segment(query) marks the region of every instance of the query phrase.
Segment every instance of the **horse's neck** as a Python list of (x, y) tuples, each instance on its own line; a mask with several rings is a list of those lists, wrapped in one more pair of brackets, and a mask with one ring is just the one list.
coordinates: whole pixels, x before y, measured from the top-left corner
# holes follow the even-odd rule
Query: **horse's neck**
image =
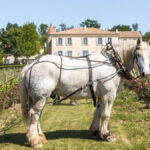
[[(114, 46), (114, 48), (118, 53), (121, 58), (122, 62), (129, 71), (131, 71), (133, 69), (134, 65), (134, 50), (135, 48), (133, 47), (129, 48), (129, 47), (125, 49), (124, 47), (124, 49), (120, 47), (117, 46), (116, 49)], [(108, 59), (108, 58), (103, 55), (102, 54), (100, 50), (99, 52), (97, 52), (91, 55), (90, 58), (91, 59), (95, 60), (104, 61)]]
[(126, 68), (130, 71), (133, 69), (134, 65), (134, 47), (130, 48), (119, 49), (121, 48), (117, 49), (117, 51), (120, 56), (122, 61)]

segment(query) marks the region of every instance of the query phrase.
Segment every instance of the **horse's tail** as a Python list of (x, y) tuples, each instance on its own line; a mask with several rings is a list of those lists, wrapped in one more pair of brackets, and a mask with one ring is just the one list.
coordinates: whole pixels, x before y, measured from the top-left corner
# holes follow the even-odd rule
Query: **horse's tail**
[(25, 66), (21, 72), (20, 81), (20, 98), (22, 113), (24, 121), (24, 123), (27, 123), (28, 117), (28, 110), (27, 105), (29, 97), (27, 89), (25, 86), (25, 82), (24, 79), (25, 81), (25, 76), (26, 72), (29, 67), (30, 66)]

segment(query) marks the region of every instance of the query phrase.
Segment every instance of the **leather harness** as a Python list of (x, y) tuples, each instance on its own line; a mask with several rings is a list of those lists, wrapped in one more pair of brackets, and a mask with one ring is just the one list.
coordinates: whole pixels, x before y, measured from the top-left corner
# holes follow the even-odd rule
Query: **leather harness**
[[(88, 83), (84, 86), (87, 86), (88, 85), (90, 89), (91, 95), (93, 100), (93, 104), (95, 108), (96, 106), (96, 99), (93, 88), (92, 72), (92, 67), (91, 62), (88, 56), (86, 56), (86, 58), (88, 65), (89, 79)], [(59, 102), (60, 102), (68, 98), (78, 92), (82, 90), (83, 90), (84, 87), (82, 85), (81, 87), (69, 94), (67, 96), (62, 98), (62, 99), (56, 101)], [(59, 84), (61, 80), (62, 70), (62, 58), (60, 55), (60, 63), (61, 61), (60, 66), (60, 73), (58, 82)], [(55, 103), (55, 99), (54, 102), (52, 103)]]
[[(121, 59), (119, 55), (114, 49), (112, 46), (110, 49), (106, 49), (106, 51), (108, 51), (112, 50), (111, 55), (111, 59), (115, 66), (117, 70), (117, 71), (120, 75), (121, 76), (126, 79), (129, 80), (135, 79), (141, 77), (139, 76), (138, 76), (135, 78), (132, 77), (129, 72), (122, 63)], [(71, 93), (59, 100), (53, 100), (59, 102), (60, 102), (68, 98), (78, 92), (82, 90), (86, 87), (89, 86), (91, 94), (93, 100), (93, 104), (95, 108), (96, 106), (96, 99), (93, 88), (93, 83), (98, 80), (94, 80), (93, 82), (92, 75), (92, 67), (91, 62), (89, 58), (89, 56), (85, 56), (87, 57), (80, 57), (82, 58), (86, 58), (88, 64), (89, 80), (87, 84), (83, 85), (82, 86)], [(62, 56), (60, 56), (60, 73), (58, 81), (59, 84), (61, 82), (62, 68)], [(31, 74), (33, 66), (37, 64), (38, 63), (42, 63), (38, 60), (36, 63), (31, 66), (31, 68), (29, 78), (29, 82), (28, 89), (30, 86), (30, 82)], [(44, 62), (50, 62), (48, 61), (41, 61)]]
[(92, 73), (92, 67), (91, 62), (89, 57), (87, 56), (86, 58), (88, 65), (89, 70), (88, 68), (89, 72), (89, 79), (88, 83), (90, 90), (93, 101), (93, 104), (95, 108), (96, 106), (96, 98), (94, 93), (93, 86)]

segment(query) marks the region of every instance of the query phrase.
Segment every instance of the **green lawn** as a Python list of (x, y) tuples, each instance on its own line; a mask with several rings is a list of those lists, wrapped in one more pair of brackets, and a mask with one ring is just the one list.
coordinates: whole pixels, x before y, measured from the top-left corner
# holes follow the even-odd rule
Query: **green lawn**
[[(90, 122), (91, 124), (94, 108), (90, 100), (81, 100), (80, 102), (81, 104), (77, 106), (73, 106), (69, 105), (69, 101), (64, 102), (60, 105), (52, 106), (49, 100), (44, 110), (42, 115), (41, 122), (42, 128), (48, 140), (48, 141), (41, 150), (148, 150), (150, 147), (150, 110), (144, 108), (145, 104), (141, 102), (137, 102), (136, 97), (131, 96), (131, 93), (126, 100), (121, 100), (123, 94), (120, 94), (117, 98), (113, 107), (112, 115), (111, 116), (110, 125), (112, 133), (117, 137), (117, 141), (112, 143), (101, 141), (96, 141), (92, 139), (89, 130)], [(31, 149), (26, 141), (25, 134), (25, 128), (23, 122), (22, 122), (7, 131), (5, 135), (0, 135), (0, 150), (24, 150)], [(8, 119), (17, 115), (20, 120), (20, 106), (16, 104), (16, 106), (8, 110), (1, 112), (0, 116), (1, 124), (8, 122), (4, 119)]]

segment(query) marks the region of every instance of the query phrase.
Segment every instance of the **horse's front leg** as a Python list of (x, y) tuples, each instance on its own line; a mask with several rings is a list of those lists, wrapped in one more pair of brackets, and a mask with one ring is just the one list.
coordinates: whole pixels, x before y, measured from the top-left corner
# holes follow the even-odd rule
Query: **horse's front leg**
[(110, 92), (106, 94), (102, 99), (102, 104), (103, 108), (102, 106), (101, 119), (101, 124), (100, 137), (102, 140), (109, 141), (113, 141), (117, 140), (111, 135), (109, 128), (109, 122), (111, 111), (113, 104), (114, 101), (116, 97), (116, 94), (112, 92)]
[(95, 139), (99, 139), (100, 138), (99, 129), (99, 124), (101, 116), (102, 110), (102, 103), (100, 99), (98, 99), (98, 101), (95, 112), (94, 113), (92, 122), (90, 128), (91, 133), (92, 131), (92, 137)]

